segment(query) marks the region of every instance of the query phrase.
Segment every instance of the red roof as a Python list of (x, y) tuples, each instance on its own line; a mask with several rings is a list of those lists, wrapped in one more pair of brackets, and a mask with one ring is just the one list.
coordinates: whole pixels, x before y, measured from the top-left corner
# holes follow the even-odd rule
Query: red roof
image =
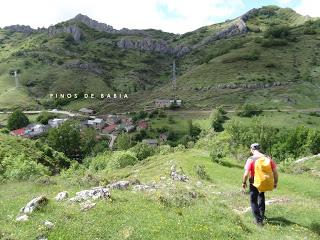
[(142, 129), (147, 129), (148, 127), (148, 123), (144, 121), (142, 121), (138, 123), (138, 127)]
[(17, 129), (10, 132), (12, 135), (19, 136), (23, 136), (25, 133), (25, 128), (20, 128), (22, 129)]
[(104, 128), (103, 127), (103, 131), (110, 132), (114, 131), (116, 129), (117, 125), (115, 124), (113, 124), (108, 126)]

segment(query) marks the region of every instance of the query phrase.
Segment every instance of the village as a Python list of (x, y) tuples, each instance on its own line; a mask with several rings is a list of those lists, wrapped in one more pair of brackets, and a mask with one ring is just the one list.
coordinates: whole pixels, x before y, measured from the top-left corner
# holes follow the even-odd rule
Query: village
[[(122, 133), (127, 133), (140, 132), (143, 130), (147, 131), (150, 127), (150, 120), (147, 116), (141, 119), (134, 119), (129, 113), (125, 114), (100, 114), (96, 115), (96, 113), (93, 109), (87, 108), (80, 108), (77, 113), (73, 113), (66, 116), (53, 118), (48, 120), (47, 124), (37, 123), (32, 123), (23, 128), (17, 129), (10, 132), (10, 135), (33, 139), (36, 139), (48, 133), (49, 129), (58, 127), (68, 120), (72, 119), (78, 122), (81, 130), (88, 128), (96, 129), (98, 139), (105, 135), (109, 140), (108, 145), (110, 149), (112, 149), (116, 141), (117, 136)], [(170, 108), (174, 104), (181, 107), (181, 100), (163, 99), (156, 99), (154, 103), (154, 110)], [(160, 133), (158, 138), (145, 138), (141, 141), (149, 145), (156, 146), (167, 140), (168, 135), (165, 133)], [(59, 113), (61, 111), (54, 109), (49, 112), (55, 112)]]

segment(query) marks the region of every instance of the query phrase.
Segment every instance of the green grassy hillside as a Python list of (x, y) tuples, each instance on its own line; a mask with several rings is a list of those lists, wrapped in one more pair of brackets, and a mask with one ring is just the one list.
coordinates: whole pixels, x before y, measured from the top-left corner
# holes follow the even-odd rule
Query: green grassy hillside
[[(206, 109), (222, 104), (233, 107), (248, 102), (255, 102), (266, 108), (284, 107), (301, 108), (316, 107), (319, 103), (319, 61), (320, 27), (319, 20), (302, 16), (290, 9), (284, 9), (272, 6), (251, 10), (239, 18), (222, 23), (206, 26), (182, 35), (177, 35), (151, 29), (133, 32), (106, 32), (95, 30), (76, 18), (56, 25), (56, 30), (75, 26), (81, 33), (79, 40), (67, 33), (48, 34), (48, 30), (34, 32), (29, 34), (0, 29), (0, 109), (10, 109), (20, 107), (32, 109), (46, 107), (59, 107), (78, 109), (83, 106), (90, 106), (102, 111), (126, 111), (134, 108), (143, 108), (147, 105), (153, 106), (153, 101), (159, 97), (165, 98), (173, 96), (170, 80), (172, 59), (176, 58), (178, 81), (177, 96), (183, 100), (185, 108), (202, 108)], [(80, 94), (87, 93), (129, 93), (129, 100), (84, 100), (80, 99), (54, 101), (48, 98), (50, 93), (75, 93)], [(10, 74), (13, 70), (19, 70), (20, 88), (15, 90), (14, 79)], [(178, 56), (167, 49), (182, 46), (189, 50)], [(234, 33), (232, 29), (242, 21), (245, 26)], [(119, 47), (121, 41), (126, 41), (127, 47)]]
[[(243, 162), (236, 162), (230, 159), (228, 161), (234, 162), (233, 167), (227, 167), (211, 162), (208, 152), (194, 149), (154, 156), (134, 166), (111, 172), (102, 172), (94, 174), (94, 178), (89, 178), (77, 172), (77, 179), (86, 178), (86, 181), (67, 181), (59, 177), (54, 179), (55, 184), (45, 185), (29, 183), (9, 183), (0, 186), (1, 213), (0, 218), (0, 233), (3, 239), (33, 239), (40, 236), (46, 236), (50, 239), (87, 239), (91, 237), (98, 239), (161, 239), (302, 239), (319, 239), (319, 195), (317, 179), (304, 175), (296, 175), (280, 174), (279, 189), (267, 194), (267, 200), (276, 200), (274, 204), (267, 206), (266, 215), (268, 219), (265, 226), (261, 229), (252, 224), (252, 217), (250, 212), (245, 210), (249, 205), (249, 195), (241, 193), (240, 188)], [(124, 179), (138, 179), (143, 183), (154, 183), (161, 187), (155, 191), (149, 192), (134, 192), (130, 190), (115, 190), (111, 191), (112, 201), (97, 200), (97, 205), (86, 212), (81, 212), (78, 204), (58, 203), (52, 198), (63, 189), (69, 191), (72, 195), (77, 191), (87, 188), (91, 185), (99, 184), (99, 179), (119, 180)], [(22, 206), (32, 198), (44, 194), (49, 198), (49, 204), (40, 210), (33, 213), (28, 222), (15, 222), (15, 218)], [(170, 180), (170, 168), (173, 163), (181, 167), (190, 180), (186, 183)], [(206, 172), (206, 181), (200, 178), (196, 170), (199, 165), (203, 166)], [(47, 230), (42, 223), (46, 220), (53, 222), (56, 226), (51, 230)], [(196, 194), (193, 198), (191, 193)]]

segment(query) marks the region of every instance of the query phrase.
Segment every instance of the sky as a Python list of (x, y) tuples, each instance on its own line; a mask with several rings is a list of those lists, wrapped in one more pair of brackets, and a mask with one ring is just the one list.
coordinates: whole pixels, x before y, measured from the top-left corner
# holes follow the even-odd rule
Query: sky
[(320, 17), (320, 0), (89, 0), (10, 0), (1, 2), (0, 11), (0, 27), (18, 24), (23, 25), (29, 25), (34, 28), (42, 27), (46, 27), (72, 18), (79, 13), (86, 15), (100, 22), (106, 23), (112, 26), (116, 29), (126, 28), (135, 29), (145, 29), (149, 28), (160, 29), (167, 32), (180, 33), (180, 34), (197, 29), (203, 26), (212, 24), (235, 18), (241, 15), (250, 9), (268, 5), (277, 5), (283, 7), (289, 7), (304, 15), (309, 15), (313, 17)]

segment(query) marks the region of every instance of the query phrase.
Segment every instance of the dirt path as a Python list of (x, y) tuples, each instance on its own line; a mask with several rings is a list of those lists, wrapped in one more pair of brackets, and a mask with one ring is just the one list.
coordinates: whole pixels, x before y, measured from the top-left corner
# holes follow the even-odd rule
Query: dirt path
[[(268, 205), (281, 204), (285, 204), (289, 202), (291, 200), (287, 198), (275, 198), (265, 201), (265, 205), (268, 206)], [(244, 214), (250, 211), (251, 211), (251, 207), (246, 207), (248, 208), (243, 208), (233, 209), (233, 211), (239, 214)]]

